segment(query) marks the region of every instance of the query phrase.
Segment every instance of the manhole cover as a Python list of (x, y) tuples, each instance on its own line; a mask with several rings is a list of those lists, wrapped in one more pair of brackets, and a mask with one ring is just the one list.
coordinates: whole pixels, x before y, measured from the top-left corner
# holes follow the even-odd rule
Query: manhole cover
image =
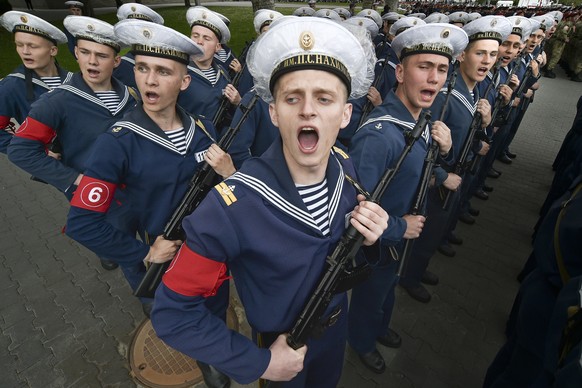
[[(190, 387), (202, 381), (202, 375), (195, 360), (166, 345), (162, 340), (158, 338), (149, 319), (146, 319), (138, 328), (130, 346), (129, 357), (129, 362), (132, 374), (141, 384), (151, 388), (184, 387)], [(229, 306), (227, 313), (227, 324), (231, 329), (238, 330), (238, 321), (233, 307)]]

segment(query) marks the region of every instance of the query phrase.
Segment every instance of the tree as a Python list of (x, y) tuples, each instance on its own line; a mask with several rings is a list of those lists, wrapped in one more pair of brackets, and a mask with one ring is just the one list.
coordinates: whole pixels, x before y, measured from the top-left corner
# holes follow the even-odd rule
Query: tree
[(274, 0), (251, 0), (253, 9), (253, 13), (260, 9), (274, 9)]

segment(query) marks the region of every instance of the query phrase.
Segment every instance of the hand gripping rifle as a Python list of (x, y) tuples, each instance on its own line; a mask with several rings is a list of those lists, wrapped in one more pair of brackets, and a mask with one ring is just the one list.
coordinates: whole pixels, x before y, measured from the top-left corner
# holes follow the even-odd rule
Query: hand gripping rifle
[[(520, 84), (518, 88), (515, 92), (515, 98), (522, 98), (523, 93), (524, 95), (525, 88), (529, 78), (532, 76), (533, 71), (531, 66), (530, 64), (527, 68), (521, 83)], [(514, 108), (513, 104), (512, 103), (504, 116), (504, 121), (507, 121), (509, 119), (510, 115)]]
[[(190, 182), (188, 190), (166, 225), (163, 232), (163, 237), (168, 240), (184, 240), (185, 236), (182, 226), (183, 219), (195, 210), (213, 186), (217, 174), (207, 162), (204, 162), (196, 172)], [(154, 297), (155, 292), (162, 279), (163, 275), (169, 266), (171, 261), (163, 263), (153, 263), (148, 269), (144, 277), (135, 291), (134, 295), (140, 297)], [(259, 96), (255, 94), (246, 107), (242, 105), (240, 107), (243, 112), (242, 116), (234, 127), (231, 126), (219, 142), (218, 145), (222, 150), (227, 151), (244, 122), (253, 108)]]
[[(504, 106), (503, 103), (504, 100), (502, 95), (499, 93), (495, 102), (491, 117), (491, 125), (498, 126), (505, 125), (504, 118), (500, 118), (499, 122), (496, 123), (497, 117)], [(516, 74), (517, 70), (521, 67), (521, 63), (522, 55), (520, 55), (513, 60), (516, 64), (511, 70), (508, 75), (505, 85), (509, 85), (511, 80), (512, 76)]]
[[(324, 314), (336, 290), (338, 283), (348, 263), (352, 261), (364, 241), (364, 237), (351, 224), (344, 233), (334, 251), (326, 260), (327, 268), (311, 297), (300, 314), (287, 339), (288, 345), (294, 349), (302, 347), (321, 322)], [(404, 160), (412, 148), (415, 142), (421, 135), (425, 128), (430, 117), (430, 112), (421, 115), (413, 129), (406, 133), (406, 145), (394, 167), (386, 170), (368, 200), (378, 203), (400, 168)]]
[[(425, 157), (422, 174), (417, 189), (415, 200), (409, 213), (412, 215), (417, 215), (421, 214), (421, 210), (428, 192), (429, 186), (433, 171), (439, 152), (439, 146), (437, 142), (433, 140)], [(402, 276), (405, 272), (407, 263), (412, 252), (412, 249), (415, 239), (407, 239), (405, 242), (403, 251), (397, 272), (398, 276)], [(444, 102), (439, 121), (443, 121), (446, 113), (451, 94), (456, 82), (457, 73), (454, 67), (447, 85), (447, 95)]]

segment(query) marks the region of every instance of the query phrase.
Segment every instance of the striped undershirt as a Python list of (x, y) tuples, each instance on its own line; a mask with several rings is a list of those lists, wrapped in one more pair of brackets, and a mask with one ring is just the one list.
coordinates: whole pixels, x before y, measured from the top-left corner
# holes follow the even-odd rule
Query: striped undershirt
[(112, 90), (110, 91), (96, 91), (95, 93), (97, 96), (106, 106), (112, 113), (116, 111), (120, 103), (120, 98), (118, 94), (114, 91)]
[(61, 79), (59, 76), (53, 76), (55, 77), (49, 76), (45, 76), (47, 77), (40, 77), (41, 79), (51, 90), (54, 89), (62, 84)]
[(217, 57), (220, 61), (224, 63), (228, 58), (228, 52), (223, 48), (217, 53), (215, 53), (215, 57)]
[(323, 182), (313, 185), (296, 185), (300, 196), (307, 207), (319, 229), (325, 236), (329, 236), (330, 234), (328, 208), (328, 196), (327, 181), (325, 178)]
[(181, 155), (185, 155), (187, 150), (186, 143), (186, 135), (183, 127), (177, 129), (169, 131), (165, 131), (165, 133), (173, 144), (176, 146)]
[(213, 85), (217, 82), (217, 72), (215, 68), (213, 67), (208, 68), (210, 69), (200, 69), (200, 70), (204, 75), (207, 80)]

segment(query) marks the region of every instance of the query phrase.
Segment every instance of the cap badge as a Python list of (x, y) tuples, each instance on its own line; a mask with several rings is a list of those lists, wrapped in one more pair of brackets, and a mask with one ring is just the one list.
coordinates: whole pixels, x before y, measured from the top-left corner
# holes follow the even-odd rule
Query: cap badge
[(445, 38), (444, 39), (448, 38), (450, 34), (450, 30), (448, 29), (444, 29), (441, 34), (441, 38)]
[(307, 51), (312, 49), (314, 45), (314, 38), (311, 32), (310, 31), (306, 31), (301, 34), (299, 38), (300, 47)]
[(21, 22), (26, 24), (28, 22), (28, 18), (24, 15), (21, 15), (20, 18)]
[(330, 10), (326, 11), (326, 16), (329, 16), (330, 15), (330, 11), (328, 11)]
[(135, 12), (136, 11), (136, 7), (134, 6), (132, 6), (131, 9), (132, 12)]
[(96, 29), (95, 28), (92, 24), (88, 24), (87, 27), (87, 29), (91, 32), (92, 32)]
[(363, 26), (363, 22), (361, 21), (359, 21), (358, 24), (359, 26)]
[(147, 29), (144, 29), (142, 33), (145, 38), (147, 39), (151, 39), (152, 35), (151, 31)]
[(270, 13), (269, 16), (270, 19), (273, 19), (275, 15), (272, 13)]
[(413, 25), (416, 25), (417, 24), (417, 20), (414, 20), (413, 23)]
[(373, 11), (369, 10), (367, 11), (367, 15), (371, 15), (371, 12)]
[(207, 14), (205, 13), (202, 14), (202, 19), (207, 19)]
[(491, 20), (490, 26), (493, 27), (497, 24), (497, 19), (492, 19), (494, 20)]
[(516, 25), (519, 25), (521, 23), (521, 19), (517, 19), (515, 22)]

